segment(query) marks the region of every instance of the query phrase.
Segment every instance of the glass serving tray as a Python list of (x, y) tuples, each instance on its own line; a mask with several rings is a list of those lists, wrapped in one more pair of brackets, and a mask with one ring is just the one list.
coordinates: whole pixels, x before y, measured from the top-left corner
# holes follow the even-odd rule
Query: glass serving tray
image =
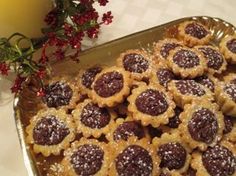
[[(157, 41), (166, 37), (175, 37), (177, 30), (177, 25), (182, 22), (188, 20), (195, 20), (200, 22), (207, 26), (211, 31), (214, 37), (213, 44), (218, 45), (222, 38), (228, 35), (236, 33), (236, 29), (233, 25), (218, 18), (215, 18), (203, 16), (199, 16), (197, 17), (189, 17), (180, 19), (161, 25), (136, 33), (129, 35), (124, 37), (81, 52), (80, 56), (80, 62), (81, 63), (77, 64), (69, 59), (66, 59), (60, 62), (52, 64), (52, 74), (57, 76), (64, 75), (69, 75), (71, 76), (77, 73), (79, 69), (89, 64), (95, 64), (102, 63), (108, 65), (114, 64), (116, 59), (120, 53), (128, 49), (141, 48), (149, 50), (152, 43)], [(42, 176), (46, 175), (46, 171), (50, 165), (55, 162), (60, 160), (63, 156), (50, 156), (46, 162), (45, 158), (38, 154), (37, 155), (33, 153), (30, 146), (26, 142), (25, 128), (29, 124), (29, 120), (32, 116), (36, 114), (38, 110), (38, 106), (37, 106), (39, 99), (36, 95), (35, 92), (37, 85), (36, 81), (32, 80), (27, 82), (21, 92), (15, 96), (14, 104), (15, 120), (17, 130), (23, 154), (25, 165), (27, 169), (29, 175)]]

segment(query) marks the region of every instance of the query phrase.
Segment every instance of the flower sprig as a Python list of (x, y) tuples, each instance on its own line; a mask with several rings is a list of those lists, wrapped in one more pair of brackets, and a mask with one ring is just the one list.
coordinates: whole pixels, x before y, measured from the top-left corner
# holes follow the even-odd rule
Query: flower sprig
[[(38, 93), (39, 95), (43, 95), (43, 78), (48, 72), (48, 62), (52, 59), (60, 60), (63, 59), (68, 51), (75, 50), (74, 54), (70, 57), (78, 62), (78, 55), (81, 50), (82, 40), (86, 36), (92, 39), (97, 38), (100, 30), (100, 26), (104, 24), (107, 25), (112, 22), (113, 17), (110, 11), (104, 13), (100, 19), (97, 11), (94, 7), (94, 3), (98, 2), (101, 6), (105, 6), (108, 2), (108, 0), (54, 0), (55, 6), (45, 17), (45, 21), (48, 26), (47, 28), (41, 29), (44, 35), (42, 38), (32, 39), (22, 34), (16, 33), (8, 38), (0, 38), (0, 73), (3, 75), (8, 75), (9, 70), (13, 70), (17, 75), (15, 82), (12, 88), (11, 87), (12, 92), (18, 92), (22, 87), (22, 82), (28, 77), (34, 75), (38, 78), (42, 86)], [(41, 58), (37, 60), (33, 57), (35, 52), (41, 48)], [(54, 48), (49, 50), (52, 52), (48, 52), (48, 48)]]

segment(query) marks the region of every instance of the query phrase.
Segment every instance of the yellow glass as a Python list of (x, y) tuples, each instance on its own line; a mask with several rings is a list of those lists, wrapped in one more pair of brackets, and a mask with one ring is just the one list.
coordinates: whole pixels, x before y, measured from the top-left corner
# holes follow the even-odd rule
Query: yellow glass
[(12, 34), (16, 32), (19, 32), (29, 37), (37, 37), (42, 36), (41, 29), (41, 28), (46, 26), (44, 19), (46, 15), (52, 8), (52, 0), (0, 0), (0, 37), (8, 37)]

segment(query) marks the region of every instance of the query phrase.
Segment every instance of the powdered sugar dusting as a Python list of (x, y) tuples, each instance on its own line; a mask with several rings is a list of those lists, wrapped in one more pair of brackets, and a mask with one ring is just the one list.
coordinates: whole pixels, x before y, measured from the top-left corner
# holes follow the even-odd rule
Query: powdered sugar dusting
[(210, 143), (215, 139), (217, 132), (219, 128), (217, 118), (214, 113), (210, 110), (206, 108), (200, 108), (193, 113), (192, 116), (191, 120), (188, 123), (188, 127), (189, 133), (190, 133), (192, 138), (197, 141), (201, 141), (209, 144)]
[(181, 94), (185, 95), (185, 94), (189, 95), (202, 96), (206, 93), (204, 89), (202, 89), (200, 85), (198, 84), (200, 83), (198, 83), (193, 80), (178, 80), (176, 81), (175, 82), (176, 87), (180, 92)]
[(222, 54), (218, 51), (209, 47), (205, 46), (207, 47), (202, 47), (198, 49), (204, 54), (204, 56), (208, 59), (207, 62), (207, 66), (212, 69), (218, 70), (220, 69), (222, 65), (224, 60), (223, 61), (223, 57)]
[(233, 101), (236, 102), (236, 84), (226, 84), (224, 87), (224, 91), (228, 94)]
[(175, 77), (175, 76), (172, 71), (168, 70), (170, 69), (166, 69), (162, 68), (164, 69), (159, 69), (156, 73), (157, 76), (160, 84), (165, 87), (167, 87), (167, 83), (174, 79)]
[(144, 72), (148, 69), (149, 65), (149, 63), (147, 59), (145, 59), (143, 55), (135, 53), (132, 53), (125, 55), (123, 61), (123, 63), (125, 70), (132, 72), (138, 73), (142, 73)]
[(190, 50), (184, 49), (182, 49), (178, 51), (174, 54), (173, 58), (173, 62), (179, 66), (179, 67), (187, 69), (193, 68), (199, 65), (200, 63), (200, 59), (196, 53)]
[(69, 129), (64, 122), (54, 116), (50, 115), (51, 116), (44, 117), (40, 120), (37, 123), (33, 130), (33, 137), (36, 144), (43, 145), (53, 145), (58, 144), (70, 133)]
[(213, 92), (214, 92), (215, 87), (214, 83), (211, 79), (206, 76), (203, 76), (196, 78), (195, 81), (208, 88)]
[(155, 90), (156, 89), (148, 89), (143, 92), (136, 98), (135, 103), (137, 107), (138, 110), (144, 113), (154, 116), (164, 113), (168, 108), (169, 106), (167, 102), (165, 94), (163, 92)]
[(101, 168), (103, 163), (104, 157), (104, 152), (99, 146), (92, 144), (86, 144), (79, 146), (77, 150), (75, 151), (74, 152), (71, 157), (71, 161), (70, 161), (75, 171), (78, 175), (93, 175), (97, 173)]
[(98, 105), (92, 103), (88, 103), (83, 109), (81, 115), (81, 122), (85, 125), (91, 128), (95, 128), (99, 129), (105, 127), (110, 121), (110, 116), (109, 112), (106, 108), (102, 108), (98, 107)]
[(203, 154), (202, 157), (203, 164), (206, 169), (210, 175), (215, 176), (220, 176), (233, 175), (236, 171), (236, 159), (232, 152), (227, 148), (223, 146), (219, 145), (216, 145), (216, 146), (208, 148)]
[(116, 164), (116, 169), (119, 175), (121, 176), (134, 175), (138, 175), (147, 176), (151, 175), (153, 167), (153, 162), (151, 157), (148, 151), (140, 146), (136, 145), (130, 145), (125, 149), (117, 156), (115, 160)]

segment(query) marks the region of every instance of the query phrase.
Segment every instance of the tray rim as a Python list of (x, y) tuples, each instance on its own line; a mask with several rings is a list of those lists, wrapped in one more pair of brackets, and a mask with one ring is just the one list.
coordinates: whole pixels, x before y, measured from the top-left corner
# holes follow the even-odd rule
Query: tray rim
[[(21, 149), (23, 156), (24, 164), (26, 169), (29, 176), (37, 176), (37, 169), (28, 156), (28, 152), (27, 149), (28, 147), (25, 140), (23, 127), (21, 122), (20, 121), (21, 116), (20, 113), (20, 109), (18, 106), (20, 92), (19, 92), (15, 94), (13, 102), (14, 118), (18, 137), (20, 144)], [(154, 26), (150, 28), (140, 31), (130, 34), (124, 36), (119, 38), (114, 39), (110, 41), (100, 44), (84, 50), (79, 54), (79, 56), (86, 55), (86, 54), (98, 49), (104, 47), (120, 40), (133, 37), (142, 33), (144, 33), (153, 29), (171, 24), (172, 23), (177, 23), (186, 20), (194, 20), (198, 18), (212, 19), (213, 20), (217, 21), (221, 21), (223, 24), (228, 25), (236, 32), (236, 27), (229, 22), (226, 21), (218, 17), (207, 16), (203, 15), (205, 16), (188, 16), (169, 21), (170, 22), (159, 24), (161, 25)], [(63, 59), (67, 61), (68, 58)], [(27, 78), (25, 82), (29, 81), (28, 80)]]

